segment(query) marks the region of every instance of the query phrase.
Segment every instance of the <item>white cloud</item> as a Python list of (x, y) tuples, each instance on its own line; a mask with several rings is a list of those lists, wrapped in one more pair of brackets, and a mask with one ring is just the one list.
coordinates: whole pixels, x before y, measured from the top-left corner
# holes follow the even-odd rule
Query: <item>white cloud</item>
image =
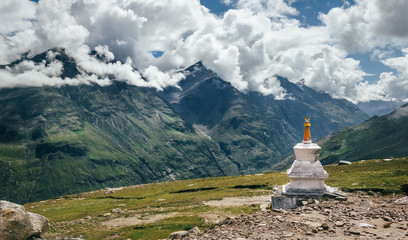
[(384, 47), (391, 44), (397, 46), (408, 44), (408, 15), (405, 13), (408, 12), (408, 2), (404, 0), (383, 1), (381, 0), (356, 0), (353, 6), (346, 8), (333, 8), (326, 14), (322, 14), (318, 17), (327, 27), (332, 35), (337, 38), (341, 46), (350, 52), (365, 52), (371, 50), (376, 47)]
[(0, 22), (3, 24), (0, 24), (0, 34), (14, 34), (15, 32), (22, 31), (33, 27), (33, 22), (32, 22), (35, 17), (35, 3), (30, 1), (0, 1)]
[[(286, 96), (275, 75), (286, 77), (294, 83), (303, 79), (307, 85), (329, 93), (334, 97), (345, 98), (355, 102), (373, 99), (407, 99), (407, 57), (393, 58), (388, 49), (406, 47), (408, 43), (407, 16), (407, 2), (402, 0), (388, 1), (356, 0), (355, 4), (332, 9), (329, 13), (320, 15), (323, 26), (303, 27), (294, 17), (300, 13), (290, 5), (294, 1), (274, 0), (222, 0), (224, 4), (235, 6), (222, 16), (214, 16), (196, 0), (113, 0), (107, 1), (85, 0), (42, 0), (37, 4), (30, 2), (5, 0), (0, 6), (7, 6), (16, 14), (1, 15), (0, 20), (5, 20), (0, 29), (0, 64), (6, 64), (18, 58), (20, 54), (30, 50), (32, 55), (56, 47), (65, 48), (67, 53), (76, 60), (83, 74), (75, 80), (57, 79), (58, 63), (43, 65), (21, 65), (19, 70), (1, 71), (2, 76), (9, 76), (21, 85), (55, 84), (89, 82), (108, 84), (110, 76), (137, 86), (152, 87), (160, 90), (168, 86), (175, 86), (185, 76), (175, 73), (178, 69), (189, 66), (200, 60), (209, 68), (241, 91), (258, 91), (264, 94), (273, 94), (278, 100)], [(360, 69), (359, 61), (349, 57), (349, 53), (373, 51), (372, 58), (381, 60), (386, 65), (397, 70), (399, 74), (383, 73), (377, 83), (371, 84), (361, 81), (367, 74)], [(151, 51), (163, 51), (163, 55), (156, 59), (151, 55)], [(89, 55), (91, 49), (95, 49), (102, 61)], [(13, 85), (10, 80), (2, 82), (2, 86)], [(34, 73), (35, 79), (31, 81), (27, 73)], [(44, 81), (39, 80), (41, 76), (45, 77)], [(28, 15), (22, 14), (24, 8)], [(87, 79), (85, 72), (91, 74)], [(6, 9), (0, 8), (2, 14)], [(24, 66), (26, 71), (20, 72)]]

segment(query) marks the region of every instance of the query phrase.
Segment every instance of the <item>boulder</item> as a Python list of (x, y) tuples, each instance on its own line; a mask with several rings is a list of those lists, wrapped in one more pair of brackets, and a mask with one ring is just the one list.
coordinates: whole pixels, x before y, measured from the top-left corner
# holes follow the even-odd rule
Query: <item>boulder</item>
[(25, 210), (24, 206), (10, 202), (1, 200), (0, 203), (0, 239), (20, 240), (41, 238), (43, 233), (49, 228), (49, 223), (48, 219), (41, 215), (29, 212)]
[(168, 239), (182, 239), (188, 236), (188, 231), (176, 231), (178, 232), (174, 232), (169, 235)]
[(339, 161), (338, 165), (349, 165), (353, 164), (349, 161), (348, 161), (343, 160)]

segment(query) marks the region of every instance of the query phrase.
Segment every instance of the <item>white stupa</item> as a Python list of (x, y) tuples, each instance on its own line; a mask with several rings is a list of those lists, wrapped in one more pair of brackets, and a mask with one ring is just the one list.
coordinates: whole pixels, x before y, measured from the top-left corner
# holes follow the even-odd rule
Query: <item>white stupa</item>
[(283, 186), (282, 191), (282, 195), (293, 196), (321, 196), (324, 192), (333, 192), (329, 187), (325, 185), (324, 180), (328, 178), (328, 174), (323, 168), (318, 158), (320, 153), (321, 148), (316, 144), (311, 142), (310, 126), (309, 119), (307, 116), (304, 124), (305, 128), (303, 142), (297, 144), (294, 148), (296, 159), (289, 170), (287, 172), (289, 179), (290, 177), (291, 182)]

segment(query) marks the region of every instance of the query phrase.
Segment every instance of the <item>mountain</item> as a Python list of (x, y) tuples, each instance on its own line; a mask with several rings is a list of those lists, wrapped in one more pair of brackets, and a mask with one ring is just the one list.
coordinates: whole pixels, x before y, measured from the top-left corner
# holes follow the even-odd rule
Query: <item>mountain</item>
[(376, 116), (374, 115), (380, 116), (388, 114), (395, 110), (397, 108), (403, 105), (404, 103), (400, 101), (392, 101), (372, 100), (374, 101), (365, 102), (361, 102), (357, 104), (358, 107), (365, 112), (371, 116)]
[(317, 143), (323, 148), (320, 156), (322, 164), (328, 164), (337, 162), (341, 160), (353, 161), (366, 159), (395, 157), (408, 156), (408, 104), (406, 104), (389, 114), (381, 117), (375, 116), (357, 126), (349, 127), (336, 132), (322, 139)]
[(301, 140), (303, 132), (303, 121), (308, 114), (312, 120), (314, 139), (319, 138), (341, 128), (359, 123), (369, 117), (358, 108), (358, 107), (344, 99), (334, 99), (328, 94), (315, 90), (304, 85), (291, 83), (286, 78), (277, 77), (282, 87), (286, 89), (288, 96), (285, 100), (275, 100), (273, 96), (266, 96), (256, 92), (243, 93), (234, 88), (230, 83), (224, 81), (211, 71), (207, 69), (199, 62), (185, 70), (186, 79), (180, 82), (181, 89), (175, 88), (168, 88), (160, 94), (175, 107), (184, 119), (191, 123), (198, 131), (202, 131), (216, 141), (229, 159), (238, 165), (241, 172), (246, 173), (252, 173), (267, 170), (292, 151), (292, 147)]
[(0, 89), (0, 183), (0, 198), (21, 202), (39, 200), (57, 196), (102, 188), (176, 179), (191, 178), (202, 176), (219, 176), (240, 174), (237, 168), (222, 152), (217, 144), (197, 132), (173, 110), (169, 104), (158, 97), (155, 90), (131, 86), (122, 82), (113, 82), (111, 86), (88, 85), (53, 87), (36, 87)]
[[(305, 115), (311, 115), (312, 125), (316, 127), (314, 138), (321, 137), (341, 128), (361, 122), (368, 116), (347, 100), (333, 99), (327, 94), (313, 90), (304, 85), (296, 85), (283, 78), (278, 79), (291, 97), (285, 100), (275, 100), (273, 96), (265, 96), (255, 92), (242, 93), (199, 63), (183, 71), (187, 78), (180, 83), (180, 88), (167, 88), (162, 93), (149, 88), (141, 88), (113, 79), (111, 85), (101, 86), (95, 84), (72, 86), (64, 85), (60, 87), (20, 87), (0, 89), (0, 190), (0, 198), (20, 203), (50, 198), (58, 196), (104, 188), (178, 179), (257, 173), (268, 169), (289, 153), (294, 143), (300, 141)], [(63, 64), (62, 78), (73, 78), (81, 71), (73, 58), (67, 55), (63, 49), (52, 49), (52, 55)], [(12, 67), (26, 60), (47, 65), (49, 51), (30, 58), (26, 54), (22, 59), (2, 68)]]

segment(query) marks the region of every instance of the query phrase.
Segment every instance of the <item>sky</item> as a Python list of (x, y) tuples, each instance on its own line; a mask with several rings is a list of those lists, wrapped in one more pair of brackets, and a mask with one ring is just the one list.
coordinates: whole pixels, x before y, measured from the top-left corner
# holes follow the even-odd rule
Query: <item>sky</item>
[[(159, 91), (169, 86), (176, 86), (188, 73), (181, 70), (199, 61), (242, 92), (257, 91), (266, 95), (272, 95), (277, 99), (285, 99), (289, 97), (275, 76), (287, 77), (291, 82), (302, 84), (328, 93), (335, 98), (343, 98), (355, 103), (373, 100), (393, 100), (408, 101), (408, 23), (408, 0), (385, 1), (381, 0), (329, 0), (109, 0), (105, 1), (91, 0), (2, 0), (0, 6), (0, 65), (6, 65), (18, 59), (26, 52), (31, 56), (55, 48), (64, 48), (67, 54), (75, 59), (82, 73), (73, 79), (61, 79), (62, 63), (57, 60), (54, 53), (48, 52), (47, 57), (49, 62), (36, 63), (28, 60), (0, 71), (0, 87), (31, 86), (96, 83), (102, 85), (110, 84), (110, 76), (137, 86), (155, 88)], [(96, 51), (102, 58), (91, 56), (90, 51)]]

